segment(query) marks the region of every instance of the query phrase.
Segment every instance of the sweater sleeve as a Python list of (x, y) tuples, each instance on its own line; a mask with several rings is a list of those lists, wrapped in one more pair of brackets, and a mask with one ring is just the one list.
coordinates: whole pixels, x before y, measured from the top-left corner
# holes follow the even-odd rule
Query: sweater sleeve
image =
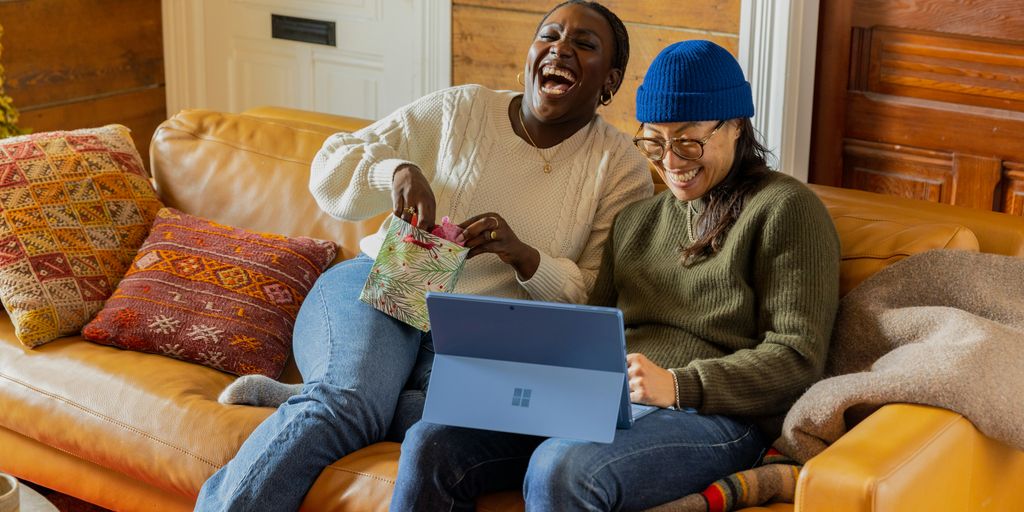
[(772, 204), (753, 252), (752, 282), (759, 301), (758, 316), (759, 343), (751, 349), (743, 349), (723, 357), (692, 361), (687, 367), (672, 370), (678, 378), (681, 405), (697, 407), (702, 413), (763, 416), (783, 413), (801, 393), (822, 375), (827, 350), (839, 299), (839, 242), (832, 220), (820, 200), (805, 188), (799, 193), (768, 199)]
[(450, 89), (428, 95), (361, 130), (351, 133), (336, 133), (328, 138), (311, 163), (310, 190), (321, 209), (333, 217), (346, 220), (362, 220), (391, 209), (392, 205), (391, 190), (392, 177), (396, 169), (403, 164), (418, 165), (429, 182), (433, 181), (442, 128), (445, 100), (452, 94)]
[(609, 230), (608, 236), (603, 248), (601, 262), (595, 280), (594, 286), (589, 296), (587, 303), (589, 305), (611, 307), (616, 305), (618, 296), (614, 281), (614, 271), (615, 263), (614, 258), (615, 252), (614, 223), (613, 228)]
[(605, 184), (593, 220), (587, 242), (578, 259), (552, 257), (541, 251), (540, 264), (535, 274), (528, 280), (519, 282), (534, 300), (579, 303), (586, 301), (594, 284), (602, 258), (602, 252), (614, 219), (618, 212), (633, 202), (649, 197), (653, 194), (653, 182), (645, 160), (633, 147), (624, 148), (610, 172), (611, 179)]

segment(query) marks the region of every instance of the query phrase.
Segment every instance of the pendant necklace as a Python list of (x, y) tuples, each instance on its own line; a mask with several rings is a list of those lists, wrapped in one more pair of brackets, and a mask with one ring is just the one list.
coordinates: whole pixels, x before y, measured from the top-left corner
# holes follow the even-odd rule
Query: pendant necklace
[(693, 225), (697, 216), (697, 212), (693, 206), (693, 200), (687, 202), (687, 234), (689, 239), (691, 243), (696, 243), (696, 238), (694, 234)]
[(547, 174), (551, 172), (551, 165), (549, 160), (544, 155), (540, 148), (533, 140), (525, 124), (525, 121), (522, 112), (522, 101), (521, 99), (520, 106), (517, 110), (522, 129), (531, 145), (535, 147), (538, 151), (538, 153), (544, 162), (543, 172)]

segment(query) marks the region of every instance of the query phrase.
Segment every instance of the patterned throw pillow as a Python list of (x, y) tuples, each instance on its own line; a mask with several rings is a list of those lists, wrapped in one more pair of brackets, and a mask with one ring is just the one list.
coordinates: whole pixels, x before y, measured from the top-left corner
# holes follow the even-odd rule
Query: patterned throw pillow
[(101, 307), (124, 273), (146, 235), (156, 213), (162, 206), (145, 173), (141, 159), (125, 126), (112, 125), (100, 128), (63, 132), (50, 132), (4, 139), (0, 143), (0, 297), (9, 313), (19, 340), (30, 348), (65, 335), (76, 334)]
[(161, 354), (241, 375), (257, 373), (277, 378), (290, 354), (292, 330), (299, 307), (315, 281), (333, 259), (337, 249), (333, 242), (303, 237), (292, 238), (226, 226), (168, 208), (159, 211), (149, 236), (139, 250), (135, 260), (102, 311), (83, 329), (82, 334), (88, 340), (125, 349)]

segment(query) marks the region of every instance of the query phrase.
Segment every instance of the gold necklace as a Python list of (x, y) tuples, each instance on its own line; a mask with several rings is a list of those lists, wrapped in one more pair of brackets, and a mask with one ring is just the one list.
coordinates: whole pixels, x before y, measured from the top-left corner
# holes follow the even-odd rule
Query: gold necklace
[(687, 203), (687, 234), (689, 239), (691, 243), (696, 243), (696, 239), (693, 228), (694, 217), (696, 216), (696, 212), (692, 204), (692, 200)]
[(550, 162), (544, 155), (539, 147), (532, 139), (526, 126), (522, 112), (522, 99), (520, 102), (520, 106), (517, 110), (522, 129), (523, 130), (532, 146), (536, 148), (541, 158), (544, 162), (543, 172), (547, 174), (551, 172), (551, 167)]

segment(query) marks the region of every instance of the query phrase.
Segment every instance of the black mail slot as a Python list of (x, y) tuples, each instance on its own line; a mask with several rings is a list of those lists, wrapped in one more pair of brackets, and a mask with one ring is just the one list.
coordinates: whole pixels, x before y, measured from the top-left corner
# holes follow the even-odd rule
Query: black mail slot
[(272, 38), (283, 39), (332, 46), (336, 46), (336, 26), (335, 22), (285, 16), (272, 14)]

